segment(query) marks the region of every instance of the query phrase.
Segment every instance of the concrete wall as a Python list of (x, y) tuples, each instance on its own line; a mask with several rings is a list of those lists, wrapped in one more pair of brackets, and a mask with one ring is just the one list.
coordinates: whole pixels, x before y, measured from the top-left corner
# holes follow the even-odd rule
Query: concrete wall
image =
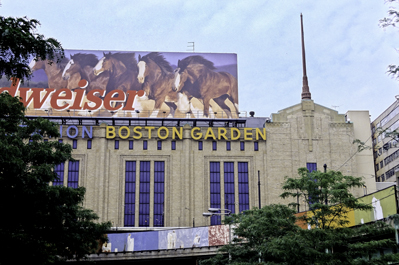
[[(318, 170), (323, 170), (323, 165), (327, 163), (328, 169), (339, 170), (345, 174), (357, 176), (363, 174), (368, 177), (373, 174), (372, 166), (367, 166), (369, 154), (357, 154), (357, 148), (352, 143), (355, 138), (368, 136), (362, 134), (364, 125), (368, 119), (364, 113), (353, 113), (353, 123), (347, 123), (343, 114), (316, 104), (310, 100), (304, 100), (299, 104), (282, 110), (278, 113), (272, 115), (272, 122), (265, 124), (267, 140), (245, 140), (243, 134), (244, 128), (240, 128), (241, 136), (239, 140), (231, 141), (231, 151), (226, 151), (226, 139), (217, 140), (217, 151), (212, 150), (212, 139), (203, 140), (203, 150), (198, 150), (198, 141), (191, 138), (191, 128), (188, 124), (183, 127), (183, 140), (176, 140), (176, 150), (171, 150), (171, 136), (162, 142), (162, 150), (157, 150), (158, 136), (154, 130), (150, 140), (147, 131), (143, 131), (143, 137), (137, 140), (132, 138), (122, 139), (118, 136), (113, 139), (106, 139), (106, 124), (93, 127), (92, 149), (87, 149), (87, 139), (77, 138), (78, 142), (77, 149), (73, 150), (73, 158), (80, 160), (80, 184), (87, 189), (85, 207), (92, 208), (100, 217), (100, 221), (112, 221), (114, 226), (124, 226), (124, 207), (125, 165), (126, 161), (151, 161), (151, 169), (155, 161), (165, 161), (165, 206), (164, 226), (192, 226), (194, 221), (196, 226), (210, 225), (210, 220), (201, 215), (210, 207), (210, 162), (221, 162), (221, 172), (223, 172), (223, 162), (234, 162), (236, 212), (238, 212), (238, 162), (248, 162), (249, 170), (249, 194), (250, 208), (258, 206), (258, 171), (260, 175), (262, 206), (274, 203), (288, 203), (288, 200), (282, 200), (279, 196), (282, 192), (281, 185), (285, 177), (297, 177), (297, 168), (306, 167), (306, 163), (317, 163)], [(136, 175), (136, 224), (138, 227), (139, 183), (138, 172)], [(223, 177), (221, 177), (221, 205), (224, 205), (224, 192)], [(151, 176), (151, 190), (150, 197), (153, 198), (153, 185), (154, 173), (152, 169)], [(72, 143), (72, 139), (67, 138), (64, 125), (64, 142)], [(353, 191), (356, 196), (362, 196), (364, 192), (360, 189)], [(134, 149), (129, 151), (129, 140), (134, 140)], [(143, 140), (148, 140), (148, 150), (143, 150)], [(240, 141), (245, 141), (245, 151), (240, 151)], [(115, 140), (119, 140), (119, 150), (114, 149)], [(254, 142), (258, 142), (260, 150), (254, 151)], [(306, 204), (302, 203), (300, 210), (307, 210)], [(201, 128), (202, 134), (206, 133), (208, 128)], [(151, 210), (150, 225), (154, 218)], [(368, 188), (372, 187), (372, 183), (367, 182)], [(153, 199), (149, 206), (153, 209)], [(230, 131), (226, 134), (230, 138)], [(212, 129), (217, 133), (217, 128)]]

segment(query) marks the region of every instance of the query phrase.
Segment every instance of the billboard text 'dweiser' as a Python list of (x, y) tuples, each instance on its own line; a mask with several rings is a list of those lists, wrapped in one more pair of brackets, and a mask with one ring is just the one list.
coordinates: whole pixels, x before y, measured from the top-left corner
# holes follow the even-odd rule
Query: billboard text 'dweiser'
[[(207, 117), (214, 115), (216, 119), (221, 116), (234, 118), (238, 117), (237, 62), (236, 54), (181, 53), (137, 52), (120, 52), (65, 50), (66, 57), (62, 62), (50, 64), (39, 60), (33, 60), (30, 66), (33, 73), (33, 77), (29, 84), (30, 88), (21, 88), (11, 85), (7, 88), (3, 88), (2, 92), (6, 90), (15, 95), (19, 94), (30, 110), (51, 110), (47, 114), (58, 115), (56, 111), (75, 110), (81, 115), (91, 111), (91, 116), (116, 115), (120, 111), (141, 113), (140, 117), (180, 117), (189, 113), (195, 118)], [(48, 89), (43, 88), (45, 83), (48, 83)], [(96, 110), (106, 110), (101, 113)]]

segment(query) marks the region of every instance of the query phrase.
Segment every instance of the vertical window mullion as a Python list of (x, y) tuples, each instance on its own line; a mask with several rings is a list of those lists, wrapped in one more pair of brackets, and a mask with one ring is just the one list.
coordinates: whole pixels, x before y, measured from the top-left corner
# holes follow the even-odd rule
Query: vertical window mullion
[(140, 186), (139, 201), (139, 226), (142, 227), (148, 227), (149, 225), (150, 199), (150, 161), (141, 161), (140, 164), (140, 181), (139, 188)]
[(76, 188), (78, 187), (79, 175), (79, 161), (69, 161), (68, 170), (68, 181), (67, 186), (69, 187)]
[(239, 211), (241, 212), (249, 209), (249, 183), (248, 178), (249, 180), (248, 173), (248, 162), (238, 162), (238, 174), (239, 202)]
[(164, 176), (165, 178), (164, 171), (165, 165), (164, 161), (155, 161), (154, 164), (154, 218), (153, 222), (154, 222), (153, 226), (156, 227), (163, 227), (164, 225)]
[(135, 225), (135, 200), (136, 178), (136, 161), (126, 161), (125, 176), (125, 207), (124, 226), (127, 227), (134, 227)]
[(224, 193), (225, 209), (230, 209), (231, 213), (235, 213), (235, 206), (234, 177), (234, 162), (224, 162)]
[[(220, 187), (220, 162), (210, 162), (210, 207), (213, 208), (221, 208)], [(221, 220), (220, 216), (212, 216), (211, 219), (211, 225), (217, 225), (221, 224)]]

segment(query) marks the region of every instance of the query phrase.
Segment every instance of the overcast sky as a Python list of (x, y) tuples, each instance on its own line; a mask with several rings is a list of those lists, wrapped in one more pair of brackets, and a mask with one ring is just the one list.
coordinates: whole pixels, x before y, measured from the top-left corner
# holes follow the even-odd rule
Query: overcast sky
[(1, 0), (0, 15), (18, 17), (23, 16), (38, 19), (42, 24), (38, 31), (48, 37), (53, 37), (60, 41), (65, 49), (92, 50), (181, 52), (189, 51), (188, 42), (195, 42), (195, 52), (218, 53), (236, 53), (238, 58), (239, 106), (241, 111), (255, 111), (257, 116), (267, 116), (301, 101), (302, 73), (300, 27), (300, 13), (303, 13), (306, 51), (307, 71), (312, 99), (318, 104), (335, 109), (341, 113), (351, 110), (369, 110), (373, 120), (395, 101), (395, 95), (399, 95), (399, 82), (388, 77), (385, 72), (389, 64), (399, 64), (399, 55), (396, 50), (399, 46), (399, 29), (390, 28), (385, 30), (378, 27), (378, 21), (385, 16), (390, 5), (381, 0), (325, 0), (321, 1), (305, 0), (254, 1), (250, 0), (168, 0), (115, 0), (111, 1), (97, 0), (62, 1), (34, 0)]

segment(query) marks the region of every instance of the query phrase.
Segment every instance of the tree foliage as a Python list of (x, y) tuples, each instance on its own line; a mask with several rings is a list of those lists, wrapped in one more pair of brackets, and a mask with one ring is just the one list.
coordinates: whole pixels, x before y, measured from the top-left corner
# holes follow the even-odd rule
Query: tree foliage
[(45, 38), (43, 35), (36, 33), (36, 28), (40, 25), (39, 21), (25, 17), (21, 18), (4, 17), (0, 16), (0, 77), (1, 79), (4, 75), (8, 80), (13, 77), (21, 79), (23, 81), (29, 78), (31, 74), (29, 63), (32, 58), (37, 58), (53, 60), (59, 60), (64, 57), (64, 52), (60, 43), (55, 38)]
[[(391, 27), (397, 27), (399, 22), (399, 13), (398, 9), (399, 1), (397, 0), (386, 0), (386, 2), (390, 3), (390, 6), (388, 12), (388, 16), (382, 19), (380, 19), (379, 23), (380, 27), (384, 28)], [(387, 73), (392, 77), (396, 79), (399, 79), (399, 66), (395, 65), (396, 64), (392, 64), (388, 66)]]
[[(326, 173), (315, 171), (311, 173), (303, 167), (299, 171), (299, 179), (287, 178), (283, 185), (284, 192), (281, 196), (285, 198), (301, 196), (310, 206), (312, 214), (301, 219), (296, 219), (294, 209), (298, 204), (290, 203), (291, 207), (283, 205), (271, 205), (258, 209), (249, 210), (226, 219), (225, 222), (233, 226), (234, 239), (231, 244), (221, 247), (219, 255), (210, 259), (202, 261), (201, 264), (282, 264), (288, 265), (295, 264), (313, 265), (318, 264), (352, 264), (357, 265), (370, 264), (386, 264), (390, 261), (399, 261), (399, 254), (389, 254), (381, 255), (382, 251), (396, 249), (393, 229), (385, 223), (377, 222), (349, 228), (344, 226), (348, 223), (346, 215), (349, 209), (370, 210), (372, 206), (359, 203), (348, 190), (354, 187), (361, 187), (363, 184), (360, 178), (342, 175), (340, 172), (330, 171)], [(302, 229), (297, 224), (304, 221), (312, 225), (312, 229)]]
[[(353, 210), (372, 210), (371, 205), (361, 203), (350, 193), (349, 189), (363, 187), (364, 183), (360, 177), (344, 176), (340, 171), (329, 171), (325, 173), (318, 171), (309, 172), (305, 167), (298, 170), (299, 178), (287, 178), (282, 187), (285, 192), (280, 196), (283, 198), (299, 198), (300, 201), (304, 201), (309, 207), (312, 214), (310, 216), (305, 215), (301, 218), (308, 224), (322, 228), (322, 229), (335, 227), (344, 226), (348, 223), (347, 213)], [(293, 202), (288, 205), (298, 207), (298, 202)]]
[[(82, 203), (84, 199), (85, 189), (81, 187), (74, 189), (66, 187), (48, 185), (58, 177), (53, 169), (58, 164), (72, 158), (70, 145), (61, 143), (55, 138), (59, 136), (56, 124), (42, 118), (28, 119), (24, 114), (25, 109), (19, 98), (15, 98), (4, 92), (0, 97), (0, 199), (0, 211), (2, 215), (0, 223), (0, 237), (2, 241), (2, 250), (5, 255), (1, 260), (0, 264), (25, 264), (50, 264), (72, 258), (81, 259), (87, 254), (98, 248), (98, 240), (106, 240), (105, 234), (110, 225), (109, 223), (96, 223), (97, 215), (91, 211), (83, 208)], [(44, 141), (43, 137), (50, 138), (49, 141)]]
[(285, 256), (279, 253), (280, 249), (272, 249), (270, 243), (289, 234), (294, 235), (301, 229), (295, 224), (296, 218), (294, 215), (295, 211), (284, 205), (269, 205), (259, 209), (248, 210), (238, 214), (234, 214), (225, 219), (234, 232), (233, 243), (222, 247), (219, 255), (212, 259), (203, 262), (200, 264), (257, 264), (260, 260), (267, 260), (278, 263), (285, 261)]

